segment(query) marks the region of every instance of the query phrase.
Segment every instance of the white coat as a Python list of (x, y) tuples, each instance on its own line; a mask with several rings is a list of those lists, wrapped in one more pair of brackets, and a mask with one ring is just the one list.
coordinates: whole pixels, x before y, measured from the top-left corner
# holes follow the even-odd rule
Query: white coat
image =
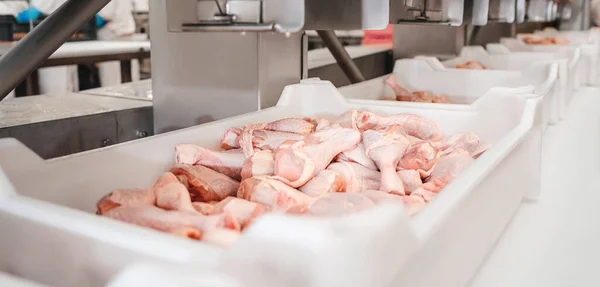
[(596, 26), (600, 26), (600, 0), (592, 0), (590, 3), (590, 9), (591, 13), (590, 18), (591, 22), (595, 24)]
[(149, 11), (149, 0), (133, 0), (133, 11), (135, 12), (148, 13)]
[(29, 7), (27, 1), (0, 1), (0, 15), (12, 15), (16, 17), (19, 13), (25, 10)]
[(44, 14), (48, 15), (55, 11), (55, 10), (63, 4), (67, 0), (31, 0), (30, 2), (32, 7), (34, 7)]
[[(42, 68), (38, 70), (39, 76), (39, 86), (41, 94), (51, 94), (55, 95), (66, 94), (71, 92), (75, 92), (79, 90), (77, 66), (60, 66), (58, 67)], [(62, 5), (67, 0), (31, 0), (30, 4), (44, 14), (48, 15), (52, 13)]]
[[(106, 25), (98, 31), (98, 40), (131, 40), (135, 30), (135, 22), (133, 16), (133, 0), (111, 0), (98, 14), (107, 21)], [(103, 87), (117, 85), (121, 83), (120, 64), (118, 61), (114, 61), (97, 64), (100, 76), (100, 82)], [(132, 63), (132, 80), (139, 80), (139, 63), (135, 59)]]

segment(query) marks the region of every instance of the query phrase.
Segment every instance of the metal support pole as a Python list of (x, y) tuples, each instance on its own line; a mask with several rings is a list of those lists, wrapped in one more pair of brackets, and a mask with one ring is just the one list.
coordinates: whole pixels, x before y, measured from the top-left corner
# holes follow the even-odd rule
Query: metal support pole
[(85, 23), (94, 17), (110, 0), (68, 0), (22, 39), (7, 53), (0, 58), (0, 100), (4, 99), (12, 89), (13, 89), (27, 76), (36, 69), (78, 30)]
[(317, 32), (320, 37), (323, 41), (336, 60), (339, 66), (349, 79), (351, 83), (357, 83), (361, 82), (365, 80), (363, 75), (349, 55), (340, 41), (332, 30), (318, 30)]

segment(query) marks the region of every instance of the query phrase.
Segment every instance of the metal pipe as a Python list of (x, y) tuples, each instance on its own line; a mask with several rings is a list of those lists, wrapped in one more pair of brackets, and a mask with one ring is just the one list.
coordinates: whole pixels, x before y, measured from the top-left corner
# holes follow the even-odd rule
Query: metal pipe
[(361, 72), (356, 65), (352, 59), (349, 55), (340, 41), (332, 30), (318, 30), (317, 32), (320, 37), (323, 41), (336, 60), (339, 66), (349, 79), (351, 83), (358, 83), (364, 81), (365, 79)]
[[(481, 29), (481, 26), (473, 26), (473, 28), (469, 37), (467, 41), (466, 45), (473, 45), (475, 42), (478, 36)], [(466, 32), (465, 35), (467, 34)], [(467, 25), (466, 27), (468, 27)]]
[(24, 79), (36, 69), (76, 32), (85, 23), (94, 17), (110, 0), (68, 0), (22, 39), (8, 52), (0, 58), (0, 100), (4, 99), (8, 94), (12, 90)]

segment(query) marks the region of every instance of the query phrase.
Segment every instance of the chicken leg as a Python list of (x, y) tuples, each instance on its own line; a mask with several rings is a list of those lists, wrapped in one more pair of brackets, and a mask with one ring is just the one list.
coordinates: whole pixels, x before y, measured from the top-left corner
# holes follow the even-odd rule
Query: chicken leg
[(176, 164), (201, 165), (210, 168), (218, 172), (237, 180), (241, 179), (240, 173), (241, 173), (242, 166), (246, 158), (241, 150), (233, 150), (222, 152), (214, 151), (192, 144), (180, 144), (175, 147), (176, 153)]
[(203, 166), (176, 165), (170, 170), (188, 189), (192, 198), (192, 201), (201, 201), (203, 202), (218, 201), (222, 200), (228, 196), (235, 195), (240, 183), (227, 176), (212, 170)]
[(366, 154), (374, 161), (381, 172), (381, 185), (380, 190), (391, 193), (401, 195), (405, 194), (404, 186), (402, 181), (396, 172), (396, 168), (406, 149), (410, 143), (406, 137), (403, 129), (397, 125), (392, 125), (384, 130), (377, 131), (375, 130), (368, 130), (363, 133), (363, 143), (366, 149)]
[[(342, 128), (337, 125), (333, 125), (313, 134), (309, 140), (309, 143), (299, 142), (293, 144), (281, 146), (275, 153), (275, 176), (280, 180), (293, 187), (299, 187), (305, 184), (320, 172), (326, 168), (336, 155), (342, 152), (355, 148), (360, 141), (361, 136), (359, 132), (353, 129)], [(321, 133), (330, 135), (329, 139), (323, 139), (318, 135)], [(324, 141), (318, 142), (322, 139)]]

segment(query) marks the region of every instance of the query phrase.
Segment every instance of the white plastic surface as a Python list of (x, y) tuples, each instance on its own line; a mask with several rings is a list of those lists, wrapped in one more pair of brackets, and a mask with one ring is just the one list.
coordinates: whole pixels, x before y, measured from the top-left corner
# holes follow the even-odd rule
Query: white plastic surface
[(121, 272), (106, 285), (106, 287), (130, 287), (134, 286), (153, 287), (166, 287), (170, 286), (185, 287), (242, 287), (247, 286), (228, 276), (207, 268), (199, 270), (197, 266), (165, 265), (142, 263), (131, 265)]
[[(568, 60), (561, 58), (558, 53), (542, 52), (523, 52), (501, 53), (491, 53), (487, 51), (481, 46), (466, 46), (461, 51), (459, 57), (443, 62), (444, 66), (451, 69), (468, 61), (476, 61), (494, 70), (507, 70), (526, 71), (533, 66), (542, 63), (556, 62), (558, 74), (555, 86), (548, 97), (545, 101), (545, 112), (547, 112), (550, 123), (556, 123), (565, 116), (567, 93), (572, 93), (568, 88)], [(497, 44), (495, 45), (490, 45), (491, 49), (502, 50), (504, 46)]]
[(559, 119), (560, 90), (556, 86), (558, 70), (558, 65), (539, 62), (533, 63), (521, 71), (497, 70), (469, 70), (447, 69), (437, 58), (427, 57), (418, 57), (414, 59), (401, 59), (396, 62), (393, 74), (400, 85), (411, 91), (425, 90), (438, 94), (446, 95), (452, 104), (439, 104), (402, 102), (396, 101), (396, 96), (393, 90), (384, 83), (385, 76), (360, 83), (340, 88), (342, 95), (347, 98), (363, 104), (378, 104), (380, 100), (392, 106), (458, 110), (470, 108), (469, 106), (486, 97), (494, 97), (495, 93), (489, 93), (490, 89), (497, 87), (516, 88), (505, 92), (529, 94), (534, 93), (542, 97), (544, 107), (543, 124), (556, 123)]
[[(510, 51), (521, 52), (550, 52), (557, 53), (561, 56), (559, 57), (568, 59), (569, 63), (569, 86), (571, 90), (578, 89), (581, 85), (582, 81), (586, 76), (583, 70), (583, 63), (584, 59), (582, 57), (581, 48), (574, 45), (526, 45), (521, 39), (509, 38), (502, 38), (499, 43), (503, 45)], [(488, 44), (488, 51), (493, 53), (502, 50), (498, 48), (490, 49)], [(568, 93), (567, 105), (569, 101), (572, 93)], [(491, 45), (497, 45), (496, 43)]]
[[(600, 286), (600, 279), (597, 270), (600, 253), (600, 227), (598, 223), (600, 198), (600, 178), (598, 174), (600, 170), (600, 151), (598, 147), (600, 143), (600, 87), (585, 87), (576, 92), (568, 111), (568, 119), (548, 129), (545, 135), (544, 143), (542, 180), (543, 184), (543, 196), (534, 201), (524, 201), (521, 205), (495, 247), (468, 286), (473, 287), (541, 286), (546, 287), (585, 286)], [(576, 193), (564, 193), (572, 190)]]
[(44, 285), (25, 279), (21, 278), (8, 274), (0, 272), (0, 286), (5, 287), (50, 287), (45, 285)]
[[(194, 262), (199, 271), (205, 266), (213, 266), (250, 286), (350, 286), (406, 286), (463, 286), (473, 274), (500, 234), (525, 195), (536, 195), (540, 190), (539, 176), (542, 128), (539, 97), (499, 93), (459, 110), (405, 107), (381, 102), (374, 106), (345, 100), (331, 83), (312, 79), (286, 88), (276, 107), (195, 127), (68, 157), (44, 162), (24, 146), (13, 140), (0, 140), (0, 164), (12, 182), (19, 196), (5, 183), (0, 191), (5, 194), (0, 202), (0, 230), (8, 235), (0, 237), (0, 252), (11, 256), (0, 256), (0, 270), (17, 270), (25, 277), (66, 286), (98, 286), (135, 259), (152, 259), (170, 262)], [(290, 117), (339, 115), (349, 109), (365, 109), (382, 114), (411, 113), (422, 115), (436, 121), (447, 134), (472, 131), (493, 146), (468, 168), (416, 217), (409, 219), (399, 206), (381, 205), (367, 211), (338, 218), (310, 218), (268, 214), (257, 220), (230, 250), (218, 250), (200, 242), (187, 241), (92, 214), (99, 198), (116, 188), (151, 186), (157, 177), (173, 164), (175, 144), (194, 143), (209, 147), (217, 147), (223, 131), (229, 127)]]

